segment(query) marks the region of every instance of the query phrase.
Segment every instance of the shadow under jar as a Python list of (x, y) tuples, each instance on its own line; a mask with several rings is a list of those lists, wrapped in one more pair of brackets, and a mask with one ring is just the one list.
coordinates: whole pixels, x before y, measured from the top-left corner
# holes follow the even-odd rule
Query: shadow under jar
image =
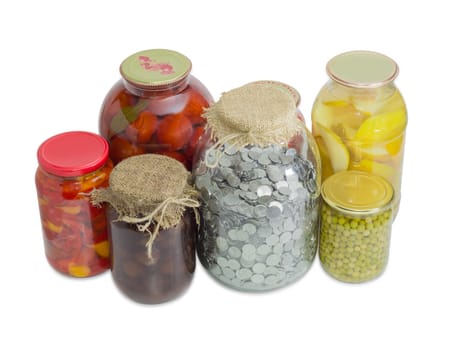
[(204, 129), (205, 121), (201, 116), (204, 107), (208, 107), (213, 100), (209, 92), (203, 84), (190, 74), (192, 65), (190, 59), (175, 51), (159, 49), (138, 52), (125, 59), (120, 66), (120, 72), (123, 78), (113, 86), (106, 96), (101, 109), (99, 121), (99, 130), (101, 135), (107, 139), (110, 145), (110, 157), (115, 164), (128, 157), (146, 153), (154, 153), (169, 156), (181, 162), (190, 170), (195, 146)]
[(195, 269), (195, 249), (196, 225), (193, 211), (187, 211), (180, 222), (174, 227), (167, 229), (160, 230), (158, 236), (154, 242), (152, 252), (153, 260), (149, 260), (145, 246), (149, 238), (146, 233), (138, 231), (136, 225), (130, 224), (116, 220), (118, 215), (111, 207), (108, 211), (108, 219), (110, 223), (108, 227), (108, 233), (111, 244), (111, 268), (113, 278), (118, 288), (126, 295), (137, 302), (149, 304), (161, 303), (175, 298), (183, 293), (191, 283)]

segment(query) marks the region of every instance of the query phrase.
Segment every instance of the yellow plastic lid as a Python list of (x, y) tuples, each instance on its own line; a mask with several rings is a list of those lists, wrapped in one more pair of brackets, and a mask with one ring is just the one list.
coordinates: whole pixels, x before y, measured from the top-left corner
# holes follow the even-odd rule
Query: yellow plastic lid
[(324, 200), (328, 205), (334, 208), (350, 214), (372, 214), (380, 211), (391, 204), (394, 192), (392, 186), (387, 180), (380, 176), (365, 172), (351, 170), (347, 170), (335, 174), (326, 179), (322, 186), (321, 193)]
[(333, 57), (327, 64), (326, 69), (330, 78), (342, 85), (358, 88), (374, 88), (382, 86), (394, 80), (398, 74), (398, 66), (394, 60), (380, 53), (369, 51), (349, 51)]

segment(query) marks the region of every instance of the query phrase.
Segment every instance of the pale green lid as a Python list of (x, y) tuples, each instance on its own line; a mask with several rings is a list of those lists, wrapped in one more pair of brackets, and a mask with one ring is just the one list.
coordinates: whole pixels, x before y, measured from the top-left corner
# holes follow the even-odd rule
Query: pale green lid
[(382, 86), (394, 80), (398, 74), (398, 66), (394, 60), (382, 54), (369, 51), (353, 51), (343, 53), (332, 58), (327, 64), (326, 69), (330, 78), (339, 83), (346, 86), (360, 88), (373, 88)]
[(185, 56), (175, 51), (163, 49), (152, 49), (135, 53), (124, 60), (120, 67), (120, 72), (123, 78), (132, 84), (144, 88), (152, 88), (163, 87), (175, 84), (185, 78), (190, 73), (192, 65), (190, 60)]
[(325, 180), (321, 189), (321, 193), (324, 200), (328, 205), (343, 212), (353, 214), (371, 214), (379, 212), (390, 205), (392, 201), (394, 192), (392, 186), (387, 180), (380, 176), (365, 172), (352, 170), (348, 170), (336, 173)]

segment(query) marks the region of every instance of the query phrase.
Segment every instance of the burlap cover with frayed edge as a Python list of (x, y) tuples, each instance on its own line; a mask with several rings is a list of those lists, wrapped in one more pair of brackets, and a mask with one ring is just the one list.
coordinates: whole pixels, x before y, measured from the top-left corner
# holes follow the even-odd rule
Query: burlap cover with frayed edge
[[(199, 218), (197, 210), (199, 206), (198, 193), (189, 183), (190, 174), (180, 162), (165, 156), (153, 154), (146, 154), (131, 157), (122, 161), (114, 167), (109, 179), (109, 188), (95, 189), (91, 194), (91, 202), (98, 206), (102, 203), (108, 203), (114, 208), (118, 215), (117, 220), (136, 225), (139, 232), (146, 232), (151, 236), (146, 244), (148, 256), (152, 261), (152, 245), (160, 230), (176, 226), (181, 219), (186, 208), (193, 208), (198, 222)], [(150, 226), (154, 226), (153, 231)]]

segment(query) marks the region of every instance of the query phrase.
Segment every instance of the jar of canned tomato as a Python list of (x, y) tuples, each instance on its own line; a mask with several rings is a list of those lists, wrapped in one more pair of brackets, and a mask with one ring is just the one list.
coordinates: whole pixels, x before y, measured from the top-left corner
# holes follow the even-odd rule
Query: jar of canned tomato
[(175, 51), (160, 49), (153, 49), (135, 53), (124, 60), (120, 66), (121, 79), (113, 86), (106, 96), (101, 109), (99, 124), (100, 134), (107, 139), (110, 145), (110, 157), (115, 164), (128, 157), (146, 153), (154, 153), (169, 156), (183, 163), (190, 171), (196, 143), (204, 129), (205, 121), (201, 116), (204, 108), (209, 106), (213, 99), (206, 87), (190, 74), (192, 65), (191, 61), (185, 56)]
[(107, 235), (105, 211), (103, 207), (94, 207), (90, 202), (89, 194), (93, 189), (107, 186), (112, 164), (108, 157), (108, 144), (105, 139), (98, 135), (89, 132), (75, 131), (56, 135), (48, 139), (39, 147), (37, 155), (39, 164), (35, 177), (46, 257), (51, 266), (58, 271), (64, 274), (75, 277), (86, 277), (98, 274), (109, 268), (109, 245)]

